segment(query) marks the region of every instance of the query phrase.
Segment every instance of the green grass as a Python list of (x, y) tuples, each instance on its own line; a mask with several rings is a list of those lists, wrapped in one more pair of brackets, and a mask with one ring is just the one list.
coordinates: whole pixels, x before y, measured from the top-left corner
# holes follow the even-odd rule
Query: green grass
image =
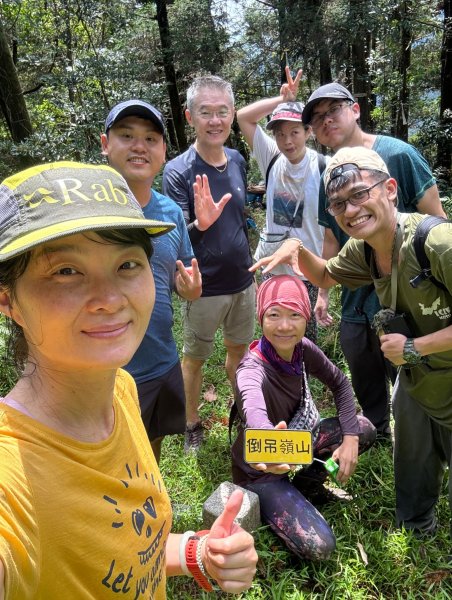
[[(354, 499), (349, 503), (324, 507), (323, 513), (334, 529), (337, 539), (337, 549), (330, 560), (320, 563), (297, 561), (265, 527), (256, 532), (255, 539), (259, 556), (258, 573), (251, 590), (240, 597), (248, 599), (340, 599), (344, 598), (365, 599), (402, 598), (432, 599), (449, 598), (452, 594), (452, 580), (443, 559), (449, 553), (450, 545), (448, 537), (448, 510), (446, 498), (442, 498), (439, 507), (440, 532), (433, 539), (420, 541), (407, 532), (396, 530), (393, 525), (394, 511), (394, 499), (391, 456), (388, 448), (372, 449), (361, 458), (357, 471), (347, 487)], [(181, 436), (167, 439), (164, 444), (162, 469), (171, 498), (177, 509), (174, 518), (174, 530), (181, 531), (200, 528), (202, 504), (205, 499), (222, 481), (230, 479), (229, 446), (225, 428), (217, 417), (217, 407), (211, 406), (203, 412), (210, 429), (205, 445), (197, 458), (184, 456)], [(174, 599), (207, 597), (190, 581), (183, 578), (175, 578), (169, 582), (169, 597)]]
[[(254, 535), (259, 556), (258, 571), (251, 589), (238, 597), (244, 600), (347, 600), (444, 600), (452, 598), (452, 573), (444, 559), (452, 552), (449, 534), (449, 513), (446, 482), (438, 508), (439, 531), (432, 539), (418, 540), (409, 532), (397, 530), (394, 524), (395, 501), (391, 450), (387, 446), (372, 449), (361, 457), (356, 471), (346, 488), (353, 496), (352, 502), (325, 506), (322, 511), (337, 536), (337, 550), (328, 561), (320, 562), (298, 561), (264, 525)], [(222, 481), (231, 480), (227, 419), (233, 395), (224, 370), (224, 349), (218, 332), (213, 355), (204, 367), (204, 391), (213, 385), (217, 395), (217, 401), (204, 403), (200, 413), (208, 431), (206, 441), (197, 458), (183, 454), (183, 436), (166, 437), (163, 445), (161, 467), (175, 511), (173, 531), (201, 528), (202, 503)], [(347, 371), (338, 341), (339, 295), (337, 289), (330, 298), (337, 326), (320, 330), (319, 345), (340, 367)], [(173, 600), (206, 599), (210, 597), (189, 579), (176, 577), (169, 581), (168, 597)], [(324, 416), (334, 413), (331, 397), (315, 379), (310, 386)], [(179, 302), (175, 299), (175, 332), (179, 345), (181, 337), (181, 315)], [(227, 594), (218, 592), (216, 597), (227, 598)]]
[[(322, 511), (337, 536), (337, 549), (330, 560), (319, 563), (298, 561), (266, 527), (261, 527), (255, 534), (256, 546), (259, 556), (258, 571), (252, 589), (241, 595), (241, 599), (301, 600), (390, 599), (446, 600), (452, 596), (452, 576), (444, 561), (450, 550), (447, 497), (443, 496), (438, 506), (439, 532), (433, 539), (418, 540), (408, 532), (394, 528), (394, 496), (391, 451), (387, 446), (372, 449), (361, 457), (357, 470), (346, 489), (354, 496), (350, 503), (326, 506)], [(205, 367), (204, 389), (213, 384), (218, 396), (214, 403), (204, 403), (201, 413), (208, 430), (206, 442), (197, 457), (184, 456), (182, 435), (165, 439), (162, 454), (162, 470), (175, 510), (173, 530), (178, 531), (201, 528), (202, 503), (222, 481), (230, 480), (230, 458), (226, 422), (232, 395), (222, 367), (224, 358), (220, 336), (217, 336), (215, 351)], [(183, 578), (170, 579), (168, 598), (176, 600), (209, 598), (194, 582)], [(321, 386), (313, 386), (324, 414), (332, 412), (331, 402)], [(337, 348), (337, 329), (322, 331), (320, 346), (327, 339), (327, 349)], [(180, 328), (179, 306), (176, 302), (176, 330)], [(228, 594), (218, 593), (217, 597), (226, 598)]]
[[(449, 536), (449, 513), (446, 482), (438, 507), (439, 532), (431, 539), (419, 540), (406, 531), (397, 530), (394, 525), (394, 509), (395, 505), (391, 453), (390, 448), (378, 447), (363, 455), (356, 471), (346, 488), (353, 496), (353, 500), (345, 504), (327, 506), (322, 511), (337, 536), (337, 549), (329, 560), (322, 562), (298, 561), (266, 527), (261, 527), (254, 535), (259, 558), (257, 574), (251, 589), (239, 596), (239, 600), (449, 600), (452, 596), (452, 575), (445, 561), (452, 548)], [(204, 366), (204, 390), (213, 386), (218, 398), (213, 402), (204, 402), (200, 413), (208, 430), (206, 441), (197, 457), (185, 456), (183, 450), (183, 436), (170, 436), (163, 442), (161, 468), (174, 508), (173, 531), (201, 528), (202, 503), (221, 482), (230, 479), (230, 461), (227, 423), (232, 394), (224, 369), (224, 351), (220, 334), (217, 334), (214, 354)], [(336, 327), (320, 330), (319, 345), (341, 368), (346, 368), (339, 346), (337, 329), (339, 296), (335, 291), (332, 296), (332, 311), (336, 319)], [(191, 600), (212, 598), (188, 578), (176, 577), (169, 580), (167, 597), (171, 600)], [(320, 384), (312, 381), (312, 391), (324, 415), (334, 413), (331, 399)], [(181, 349), (181, 305), (175, 298), (175, 336)], [(0, 395), (12, 386), (13, 377), (5, 369), (0, 375)], [(233, 596), (218, 592), (216, 598), (228, 598)], [(0, 342), (1, 346), (2, 322), (0, 318)]]

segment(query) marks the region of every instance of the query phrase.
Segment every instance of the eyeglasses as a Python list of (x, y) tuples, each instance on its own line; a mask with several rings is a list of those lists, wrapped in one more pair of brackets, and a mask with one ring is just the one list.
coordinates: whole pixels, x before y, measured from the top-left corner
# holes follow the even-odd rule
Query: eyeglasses
[(346, 208), (346, 205), (348, 202), (354, 206), (357, 206), (367, 201), (370, 197), (370, 192), (372, 189), (385, 182), (387, 180), (381, 180), (371, 186), (357, 191), (350, 195), (347, 199), (331, 203), (326, 209), (329, 214), (333, 216), (336, 216), (344, 212)]
[(313, 116), (311, 120), (310, 124), (313, 128), (317, 128), (323, 124), (325, 118), (329, 118), (336, 119), (339, 117), (343, 110), (347, 106), (351, 106), (352, 102), (348, 102), (337, 104), (333, 106), (323, 113), (318, 113)]
[(231, 111), (228, 109), (221, 109), (217, 111), (215, 111), (201, 110), (197, 112), (197, 114), (201, 119), (206, 120), (210, 120), (216, 117), (220, 119), (224, 119), (228, 118), (231, 114)]

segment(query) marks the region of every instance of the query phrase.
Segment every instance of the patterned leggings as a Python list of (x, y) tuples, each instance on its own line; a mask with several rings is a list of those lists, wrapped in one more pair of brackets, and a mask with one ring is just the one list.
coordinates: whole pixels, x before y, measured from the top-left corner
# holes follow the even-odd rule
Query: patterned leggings
[[(300, 491), (309, 479), (320, 484), (326, 480), (327, 473), (322, 464), (315, 461), (308, 467), (299, 472), (290, 480), (288, 476), (281, 477), (275, 476), (274, 480), (267, 480), (263, 483), (255, 482), (247, 484), (247, 488), (259, 496), (262, 521), (270, 526), (273, 532), (284, 541), (288, 548), (300, 558), (314, 560), (327, 559), (334, 550), (336, 543), (335, 536), (323, 516), (304, 496)], [(314, 456), (326, 460), (342, 442), (342, 434), (338, 417), (321, 419), (317, 440), (314, 447)], [(367, 418), (357, 415), (360, 427), (359, 455), (369, 449), (375, 441), (376, 430)]]

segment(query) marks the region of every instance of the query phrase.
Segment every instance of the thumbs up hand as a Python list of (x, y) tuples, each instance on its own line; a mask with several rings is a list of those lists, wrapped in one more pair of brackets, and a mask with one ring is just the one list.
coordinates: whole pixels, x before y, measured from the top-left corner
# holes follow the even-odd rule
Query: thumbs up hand
[(236, 490), (231, 495), (221, 515), (217, 518), (212, 527), (208, 538), (203, 546), (202, 560), (210, 577), (215, 580), (224, 591), (231, 593), (239, 593), (249, 588), (256, 571), (257, 555), (255, 550), (253, 537), (233, 521), (239, 512), (243, 501), (243, 492)]

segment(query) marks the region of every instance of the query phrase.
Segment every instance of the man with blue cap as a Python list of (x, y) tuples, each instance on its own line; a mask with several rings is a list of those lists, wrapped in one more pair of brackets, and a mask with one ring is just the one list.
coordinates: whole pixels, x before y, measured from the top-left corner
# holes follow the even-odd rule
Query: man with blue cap
[(170, 199), (151, 188), (153, 182), (165, 161), (166, 145), (166, 130), (162, 114), (152, 105), (141, 100), (134, 99), (116, 104), (106, 118), (105, 133), (101, 135), (102, 151), (111, 166), (121, 173), (139, 202), (145, 217), (173, 222), (176, 226), (172, 233), (156, 241), (151, 261), (156, 289), (155, 307), (143, 341), (129, 364), (125, 367), (132, 375), (136, 381), (143, 419), (154, 453), (159, 461), (162, 440), (165, 435), (183, 433), (185, 429), (185, 396), (179, 357), (172, 333), (173, 315), (171, 296), (173, 289), (186, 300), (194, 300), (201, 295), (201, 275), (191, 246), (181, 209)]

